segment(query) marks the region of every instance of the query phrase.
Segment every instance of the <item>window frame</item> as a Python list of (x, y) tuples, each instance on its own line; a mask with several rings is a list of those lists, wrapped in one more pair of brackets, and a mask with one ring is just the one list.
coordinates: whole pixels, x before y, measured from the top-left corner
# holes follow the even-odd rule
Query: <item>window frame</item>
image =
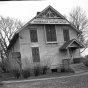
[[(40, 52), (39, 47), (35, 47), (31, 47), (32, 59), (33, 63), (39, 63), (40, 61)], [(35, 60), (34, 56), (33, 55), (33, 49), (35, 49), (33, 48), (38, 49), (38, 58), (39, 56), (38, 60)]]
[(57, 44), (57, 34), (56, 25), (54, 25), (55, 27), (56, 37), (56, 41), (47, 41), (47, 37), (46, 30), (45, 24), (44, 27), (45, 39), (46, 44)]
[[(30, 42), (33, 43), (38, 43), (38, 34), (37, 29), (33, 28), (32, 27), (29, 31), (30, 33)], [(32, 31), (35, 30), (37, 35), (37, 41), (32, 41), (31, 38), (31, 32), (30, 31)]]
[[(69, 29), (70, 28), (63, 28), (63, 39), (65, 42), (70, 40), (70, 36)], [(64, 30), (68, 30), (68, 32), (69, 36), (68, 34), (69, 39), (67, 41), (65, 38), (64, 34)]]

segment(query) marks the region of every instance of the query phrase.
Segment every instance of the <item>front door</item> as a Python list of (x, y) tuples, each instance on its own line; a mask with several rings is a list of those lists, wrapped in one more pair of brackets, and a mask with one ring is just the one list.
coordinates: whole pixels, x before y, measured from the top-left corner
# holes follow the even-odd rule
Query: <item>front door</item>
[(73, 49), (69, 49), (69, 52), (70, 62), (73, 63), (74, 54), (75, 50)]

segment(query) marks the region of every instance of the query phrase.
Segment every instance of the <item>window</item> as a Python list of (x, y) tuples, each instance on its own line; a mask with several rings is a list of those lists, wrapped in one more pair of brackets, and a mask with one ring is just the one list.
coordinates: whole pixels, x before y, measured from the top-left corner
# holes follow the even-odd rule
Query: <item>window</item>
[(69, 30), (67, 29), (63, 29), (63, 31), (64, 41), (68, 41), (69, 39)]
[(30, 34), (31, 42), (38, 42), (37, 34), (37, 30), (30, 30)]
[(46, 36), (47, 42), (57, 41), (56, 34), (55, 25), (45, 25), (46, 32)]
[(32, 52), (33, 62), (40, 62), (40, 61), (39, 48), (37, 47), (32, 47)]

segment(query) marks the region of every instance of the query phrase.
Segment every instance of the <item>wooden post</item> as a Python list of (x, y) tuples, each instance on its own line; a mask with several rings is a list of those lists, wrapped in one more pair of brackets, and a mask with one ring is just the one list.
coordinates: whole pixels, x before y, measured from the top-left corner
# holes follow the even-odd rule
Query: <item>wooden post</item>
[(70, 59), (69, 52), (69, 48), (67, 49), (68, 59)]

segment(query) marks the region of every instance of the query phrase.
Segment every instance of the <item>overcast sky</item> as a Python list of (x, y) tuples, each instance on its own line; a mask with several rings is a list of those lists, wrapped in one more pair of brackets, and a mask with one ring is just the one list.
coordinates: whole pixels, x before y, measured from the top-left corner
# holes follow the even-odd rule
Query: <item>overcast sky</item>
[(71, 10), (72, 9), (77, 6), (81, 6), (86, 13), (87, 15), (88, 13), (88, 0), (43, 0), (35, 1), (37, 0), (33, 1), (35, 0), (31, 1), (33, 0), (29, 1), (1, 1), (0, 4), (0, 15), (5, 16), (13, 17), (19, 19), (23, 22), (29, 21), (29, 20), (35, 16), (37, 11), (41, 11), (47, 7), (49, 5), (51, 5), (52, 6), (62, 14), (64, 15), (65, 14), (67, 15)]
[[(0, 15), (4, 16), (5, 17), (10, 17), (18, 19), (22, 21), (22, 22), (26, 22), (30, 20), (31, 19), (36, 15), (37, 11), (42, 11), (44, 9), (49, 5), (50, 5), (63, 15), (68, 15), (68, 14), (73, 8), (77, 6), (81, 6), (86, 13), (87, 17), (88, 15), (87, 16), (88, 12), (88, 0), (38, 0), (40, 1), (35, 0), (31, 1), (33, 0), (29, 1), (31, 0), (27, 1), (0, 1)], [(84, 55), (87, 54), (88, 50), (87, 49), (84, 53)]]

